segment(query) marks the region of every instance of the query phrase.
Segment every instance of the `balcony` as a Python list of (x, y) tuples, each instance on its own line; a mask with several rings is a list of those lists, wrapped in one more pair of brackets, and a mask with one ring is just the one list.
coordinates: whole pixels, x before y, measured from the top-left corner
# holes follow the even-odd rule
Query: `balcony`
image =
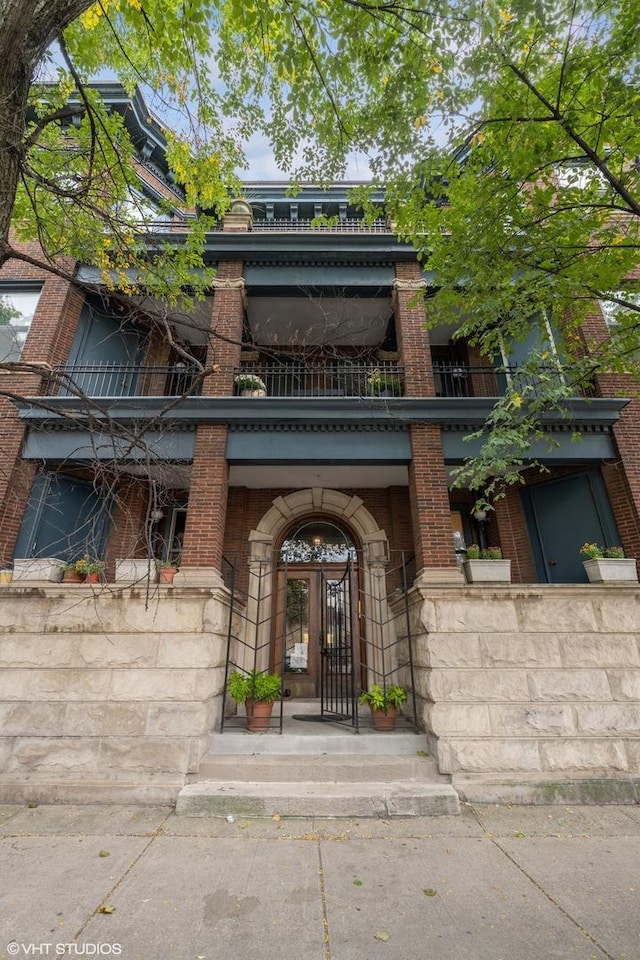
[(313, 233), (336, 234), (354, 233), (361, 234), (391, 234), (392, 232), (387, 221), (381, 218), (375, 220), (370, 224), (361, 219), (353, 218), (344, 218), (328, 226), (321, 225), (315, 226), (312, 219), (254, 219), (252, 227), (252, 233)]
[(263, 384), (268, 397), (342, 397), (346, 398), (379, 397), (396, 397), (404, 395), (404, 366), (390, 361), (383, 361), (356, 364), (345, 361), (334, 361), (323, 364), (278, 364), (243, 366), (234, 370), (234, 377), (238, 389), (237, 377), (253, 378)]
[[(540, 371), (540, 375), (532, 375), (525, 373), (517, 366), (468, 366), (460, 364), (436, 362), (433, 367), (436, 396), (446, 398), (496, 398), (504, 395), (509, 385), (519, 392), (531, 396), (536, 394), (544, 376), (546, 383), (563, 381), (562, 371), (555, 366), (549, 366)], [(593, 389), (584, 385), (576, 395), (591, 397), (595, 395)]]
[(155, 366), (109, 363), (86, 365), (69, 365), (55, 367), (49, 376), (46, 386), (46, 395), (62, 397), (137, 397), (144, 396), (177, 397), (185, 395), (200, 395), (202, 386), (198, 368), (186, 363), (179, 362), (171, 365)]

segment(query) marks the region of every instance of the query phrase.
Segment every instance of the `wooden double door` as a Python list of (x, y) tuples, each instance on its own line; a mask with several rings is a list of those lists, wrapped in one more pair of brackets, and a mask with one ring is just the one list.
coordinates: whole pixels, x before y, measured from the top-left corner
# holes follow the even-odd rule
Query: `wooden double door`
[(273, 668), (278, 671), (283, 670), (283, 687), (293, 697), (320, 698), (323, 712), (350, 716), (354, 692), (354, 680), (359, 670), (359, 627), (357, 589), (357, 573), (353, 564), (304, 564), (286, 565), (278, 571), (277, 595), (278, 599), (273, 642)]

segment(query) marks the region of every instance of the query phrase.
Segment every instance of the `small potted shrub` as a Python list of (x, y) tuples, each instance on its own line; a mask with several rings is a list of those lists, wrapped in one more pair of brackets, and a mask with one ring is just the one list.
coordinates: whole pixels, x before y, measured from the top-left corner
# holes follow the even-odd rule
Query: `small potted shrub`
[(163, 584), (168, 584), (173, 583), (174, 578), (178, 570), (178, 567), (176, 563), (172, 561), (165, 560), (158, 563), (159, 582)]
[(361, 693), (359, 697), (359, 704), (368, 704), (370, 708), (374, 727), (378, 731), (390, 731), (395, 729), (398, 708), (407, 700), (407, 692), (403, 687), (394, 684), (383, 686), (379, 684), (372, 684), (368, 690)]
[(596, 543), (584, 543), (579, 551), (583, 559), (583, 565), (589, 582), (593, 583), (614, 582), (637, 582), (637, 572), (635, 559), (625, 558), (623, 548), (619, 546), (606, 546), (602, 547)]
[(467, 557), (463, 564), (466, 579), (468, 583), (511, 583), (511, 561), (503, 559), (501, 549), (497, 547), (480, 548), (477, 544), (471, 544), (466, 549)]
[(395, 375), (382, 373), (379, 369), (375, 369), (367, 376), (366, 385), (367, 394), (371, 396), (388, 397), (400, 396), (402, 392), (402, 383), (401, 378)]
[(85, 577), (85, 582), (90, 583), (99, 583), (105, 567), (105, 563), (86, 556), (75, 562), (75, 567), (77, 572)]
[(235, 377), (235, 384), (237, 393), (242, 396), (253, 396), (262, 397), (266, 396), (266, 386), (263, 380), (255, 374), (245, 373), (247, 374), (240, 374)]
[(229, 694), (236, 703), (244, 703), (246, 707), (247, 729), (251, 732), (264, 732), (268, 730), (274, 702), (281, 697), (281, 679), (279, 675), (258, 671), (252, 671), (248, 673), (233, 671), (228, 678), (227, 687)]
[(67, 563), (64, 568), (62, 580), (65, 583), (83, 583), (85, 580), (85, 574), (77, 569), (77, 561), (72, 561), (74, 562)]

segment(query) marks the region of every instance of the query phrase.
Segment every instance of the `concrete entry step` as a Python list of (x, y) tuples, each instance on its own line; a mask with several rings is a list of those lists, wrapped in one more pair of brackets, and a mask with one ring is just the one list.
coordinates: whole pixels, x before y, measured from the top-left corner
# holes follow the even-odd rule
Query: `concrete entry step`
[(415, 781), (341, 783), (295, 782), (271, 782), (267, 783), (202, 781), (185, 786), (177, 797), (176, 814), (193, 817), (272, 817), (276, 815), (287, 817), (355, 817), (432, 816), (458, 815), (459, 811), (459, 796), (450, 784)]
[(201, 763), (196, 777), (192, 781), (216, 781), (226, 783), (232, 781), (261, 782), (276, 782), (280, 781), (329, 783), (388, 782), (403, 780), (417, 780), (449, 783), (448, 779), (440, 776), (434, 759), (427, 756), (411, 756), (340, 754), (311, 755), (299, 754), (272, 754), (248, 756), (209, 755)]
[(371, 730), (363, 730), (360, 734), (333, 727), (329, 724), (301, 723), (296, 732), (254, 734), (244, 731), (226, 731), (221, 734), (212, 734), (210, 741), (210, 755), (223, 755), (299, 754), (310, 755), (333, 754), (415, 756), (428, 751), (426, 738), (411, 732), (378, 733)]

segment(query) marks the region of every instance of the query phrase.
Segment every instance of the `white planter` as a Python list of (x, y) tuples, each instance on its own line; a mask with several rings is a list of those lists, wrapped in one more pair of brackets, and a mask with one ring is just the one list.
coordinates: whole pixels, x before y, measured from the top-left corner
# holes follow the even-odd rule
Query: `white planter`
[(247, 388), (243, 388), (240, 393), (241, 396), (246, 397), (264, 397), (267, 395), (265, 389), (258, 388), (258, 389)]
[(615, 582), (638, 582), (636, 560), (628, 558), (622, 559), (597, 558), (582, 561), (590, 583)]
[(142, 582), (148, 579), (153, 583), (157, 582), (158, 576), (158, 572), (156, 564), (154, 560), (144, 559), (117, 559), (115, 563), (115, 578), (116, 582), (124, 582), (129, 584)]
[(478, 560), (464, 560), (463, 566), (466, 579), (468, 583), (476, 583), (480, 584), (491, 583), (511, 583), (511, 560), (507, 559), (497, 560)]
[(54, 558), (23, 558), (14, 560), (13, 581), (28, 580), (56, 582), (61, 582), (65, 565), (65, 561)]

